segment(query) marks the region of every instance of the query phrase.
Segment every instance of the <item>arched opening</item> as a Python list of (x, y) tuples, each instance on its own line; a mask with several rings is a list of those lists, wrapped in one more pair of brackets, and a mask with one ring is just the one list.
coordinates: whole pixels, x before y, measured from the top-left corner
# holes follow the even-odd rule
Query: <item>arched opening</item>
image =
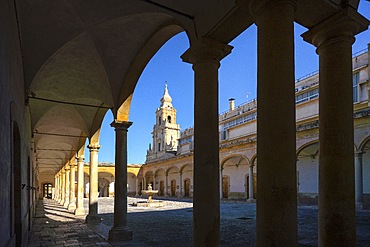
[(98, 183), (98, 197), (109, 197), (109, 184), (110, 184), (108, 180), (104, 178), (100, 177), (99, 176)]
[[(246, 188), (248, 184), (245, 183), (245, 176), (249, 173), (249, 169), (248, 162), (247, 158), (241, 155), (237, 155), (226, 158), (222, 163), (222, 175), (228, 178), (227, 182), (228, 182), (227, 197), (222, 198), (239, 199), (247, 199)], [(226, 196), (226, 187), (224, 188), (225, 185), (222, 186)], [(223, 183), (226, 182), (225, 178)]]
[(25, 189), (25, 184), (22, 184), (22, 180), (21, 157), (21, 149), (20, 132), (17, 123), (13, 122), (13, 131), (12, 135), (13, 139), (12, 154), (13, 178), (13, 186), (14, 190), (13, 195), (13, 205), (11, 205), (13, 218), (12, 223), (11, 229), (15, 229), (14, 230), (11, 235), (15, 234), (16, 242), (16, 246), (22, 246), (23, 243), (22, 234), (22, 190)]
[(222, 198), (226, 199), (229, 198), (229, 194), (230, 180), (229, 176), (222, 176)]
[(370, 137), (368, 137), (363, 143), (360, 148), (361, 148), (359, 153), (355, 155), (359, 156), (354, 158), (356, 163), (356, 159), (361, 159), (362, 171), (362, 184), (363, 194), (362, 198), (363, 202), (363, 208), (366, 209), (370, 209)]
[(190, 179), (188, 178), (187, 177), (184, 181), (184, 196), (186, 197), (190, 197)]
[(48, 199), (52, 198), (52, 184), (50, 183), (45, 183), (42, 185), (42, 189), (43, 197), (46, 198), (50, 198)]
[(297, 153), (297, 179), (298, 201), (299, 203), (308, 204), (318, 204), (318, 171), (319, 149), (319, 142), (312, 142), (314, 143), (309, 143), (300, 148)]
[(176, 196), (176, 180), (174, 179), (172, 180), (171, 181), (171, 196), (174, 197)]

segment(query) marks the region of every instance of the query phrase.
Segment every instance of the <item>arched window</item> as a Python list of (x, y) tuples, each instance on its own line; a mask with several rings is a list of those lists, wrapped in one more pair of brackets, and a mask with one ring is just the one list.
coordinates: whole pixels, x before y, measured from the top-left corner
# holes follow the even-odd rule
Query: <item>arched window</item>
[(167, 118), (167, 122), (170, 123), (171, 123), (171, 116), (168, 116)]

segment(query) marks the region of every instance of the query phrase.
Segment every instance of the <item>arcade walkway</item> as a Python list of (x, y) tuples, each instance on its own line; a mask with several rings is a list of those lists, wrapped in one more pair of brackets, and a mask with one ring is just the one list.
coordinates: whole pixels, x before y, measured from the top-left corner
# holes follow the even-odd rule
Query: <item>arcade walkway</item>
[[(39, 200), (34, 226), (29, 239), (29, 246), (33, 247), (40, 246), (113, 246), (106, 240), (113, 221), (113, 198), (99, 198), (99, 214), (103, 219), (102, 223), (94, 227), (84, 223), (84, 216), (77, 217), (52, 200), (48, 199)], [(192, 232), (192, 201), (188, 200), (175, 201), (167, 198), (165, 207), (159, 208), (149, 208), (128, 206), (128, 224), (133, 232), (134, 240), (126, 242), (121, 246), (135, 247), (150, 247), (155, 246), (172, 247), (175, 242), (177, 247), (186, 247), (191, 246)], [(256, 225), (255, 216), (255, 204), (241, 202), (221, 201), (221, 246), (249, 246), (255, 246), (255, 229)], [(299, 231), (298, 246), (317, 246), (317, 206), (298, 206), (298, 227)], [(365, 210), (356, 212), (357, 232), (357, 246), (365, 247), (370, 245), (370, 210)], [(128, 197), (129, 204), (142, 199)], [(88, 208), (88, 200), (85, 200), (85, 208)]]

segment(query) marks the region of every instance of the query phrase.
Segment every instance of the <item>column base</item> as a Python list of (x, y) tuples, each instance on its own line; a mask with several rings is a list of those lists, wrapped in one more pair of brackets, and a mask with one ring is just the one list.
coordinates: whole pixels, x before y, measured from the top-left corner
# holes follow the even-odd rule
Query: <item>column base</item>
[(86, 219), (86, 223), (89, 224), (99, 224), (101, 222), (101, 218), (97, 215), (87, 215)]
[(76, 204), (75, 203), (71, 203), (69, 204), (67, 209), (72, 211), (73, 209), (73, 212), (76, 208)]
[(86, 213), (84, 208), (76, 208), (74, 212), (74, 214), (78, 216), (79, 215), (85, 215)]
[(131, 240), (133, 239), (133, 235), (131, 230), (127, 227), (112, 227), (110, 231), (109, 230), (109, 235), (108, 240), (111, 242), (119, 242)]
[(69, 201), (65, 201), (63, 205), (66, 209), (67, 207), (68, 209)]
[(249, 203), (255, 203), (256, 201), (256, 199), (252, 198), (248, 198), (247, 201)]

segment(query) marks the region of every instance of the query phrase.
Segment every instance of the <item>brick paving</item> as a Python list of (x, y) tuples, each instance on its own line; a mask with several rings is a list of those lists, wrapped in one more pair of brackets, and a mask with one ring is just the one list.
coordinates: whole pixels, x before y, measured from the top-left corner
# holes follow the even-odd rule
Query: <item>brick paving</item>
[[(98, 212), (103, 221), (97, 225), (86, 225), (83, 217), (76, 217), (54, 201), (46, 199), (39, 202), (33, 230), (30, 236), (29, 246), (112, 246), (107, 240), (109, 230), (113, 224), (113, 198), (99, 198)], [(191, 246), (192, 236), (192, 203), (190, 199), (180, 200), (162, 198), (166, 203), (166, 207), (154, 208), (138, 207), (132, 206), (133, 202), (141, 201), (144, 199), (128, 197), (128, 225), (133, 232), (133, 240), (117, 244), (113, 246), (147, 247), (159, 246), (164, 247), (184, 247)], [(220, 245), (226, 247), (255, 246), (255, 232), (256, 222), (255, 215), (256, 205), (244, 202), (222, 201), (220, 209), (221, 213), (221, 238)], [(317, 246), (317, 206), (298, 206), (298, 246), (304, 247), (309, 246)], [(357, 232), (357, 247), (370, 247), (370, 210), (364, 210), (356, 212)], [(87, 211), (88, 207), (87, 198), (84, 205)]]

